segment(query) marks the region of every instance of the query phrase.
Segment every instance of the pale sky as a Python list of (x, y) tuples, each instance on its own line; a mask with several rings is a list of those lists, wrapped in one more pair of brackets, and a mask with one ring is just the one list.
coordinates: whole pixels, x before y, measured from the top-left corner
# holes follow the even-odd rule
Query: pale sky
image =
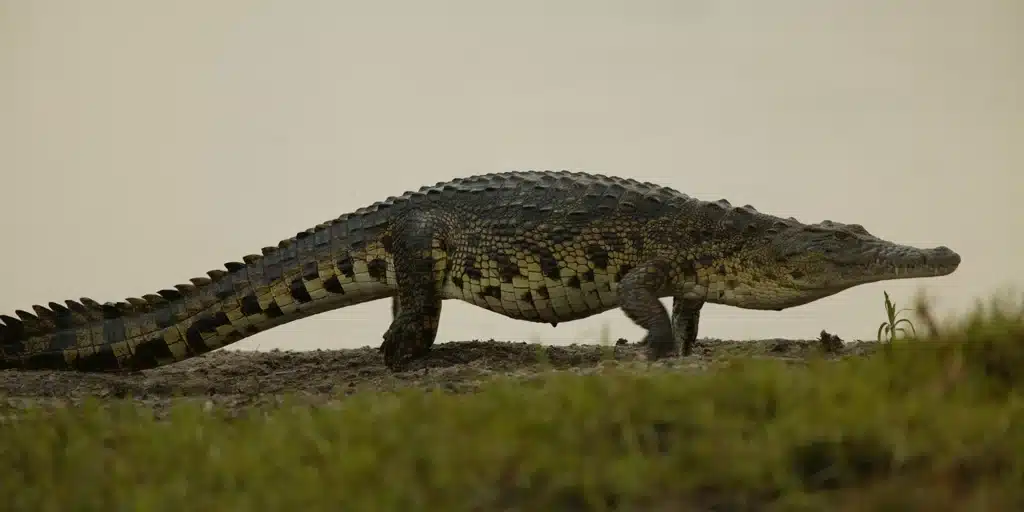
[[(0, 283), (0, 313), (86, 296), (105, 303), (169, 288), (347, 211), (425, 185), (466, 175), (517, 169), (571, 169), (655, 181), (702, 199), (720, 199), (803, 221), (859, 223), (882, 238), (918, 246), (948, 245), (964, 257), (960, 270), (948, 277), (869, 284), (784, 312), (754, 311), (708, 304), (702, 314), (700, 335), (733, 339), (815, 337), (822, 328), (850, 338), (872, 339), (883, 316), (882, 291), (907, 302), (922, 286), (944, 312), (962, 311), (1001, 287), (1024, 285), (1024, 176), (1024, 74), (1024, 3), (1017, 0), (810, 1), (564, 0), (559, 2), (399, 1), (0, 0)], [(512, 320), (468, 304), (446, 301), (437, 342), (478, 338), (563, 344), (596, 341), (604, 324), (614, 338), (639, 339), (644, 333), (617, 310), (556, 327)], [(244, 349), (376, 347), (391, 320), (388, 300), (337, 310), (278, 327), (231, 346)]]

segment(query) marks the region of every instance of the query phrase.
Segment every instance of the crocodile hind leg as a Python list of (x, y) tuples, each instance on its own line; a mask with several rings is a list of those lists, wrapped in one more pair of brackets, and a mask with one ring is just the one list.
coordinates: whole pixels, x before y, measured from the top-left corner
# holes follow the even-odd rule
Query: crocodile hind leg
[(691, 356), (697, 337), (700, 313), (704, 303), (702, 300), (692, 299), (677, 296), (673, 298), (672, 319), (672, 324), (674, 336), (676, 344), (682, 346), (682, 356)]
[(673, 333), (671, 320), (665, 307), (658, 298), (666, 288), (670, 280), (670, 265), (660, 260), (656, 260), (633, 268), (624, 276), (619, 284), (619, 299), (620, 307), (629, 319), (647, 330), (647, 334), (640, 344), (646, 345), (649, 359), (654, 360), (676, 354), (678, 349)]
[[(391, 305), (392, 321), (393, 321), (400, 315), (401, 307), (398, 295), (392, 297)], [(378, 348), (378, 352), (383, 352), (385, 348), (385, 344), (382, 343)]]
[[(391, 303), (392, 323), (399, 315), (401, 308), (399, 298), (397, 294), (392, 297)], [(378, 347), (378, 351), (383, 353), (387, 344), (383, 343)]]
[(436, 337), (442, 305), (441, 286), (447, 256), (442, 249), (440, 230), (436, 220), (426, 212), (416, 211), (394, 220), (391, 231), (392, 240), (391, 244), (398, 291), (392, 302), (393, 319), (389, 328), (384, 334), (381, 350), (384, 354), (385, 365), (393, 371), (399, 370), (406, 362), (423, 356), (429, 349)]

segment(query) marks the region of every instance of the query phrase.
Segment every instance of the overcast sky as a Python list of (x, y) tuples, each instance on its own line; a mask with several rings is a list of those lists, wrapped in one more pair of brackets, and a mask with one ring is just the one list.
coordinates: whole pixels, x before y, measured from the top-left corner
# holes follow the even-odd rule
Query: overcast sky
[[(783, 313), (707, 305), (702, 318), (700, 336), (740, 339), (776, 337), (811, 338), (824, 328), (845, 338), (872, 338), (883, 317), (882, 290), (905, 302), (922, 286), (943, 311), (961, 311), (1002, 287), (1024, 284), (1024, 57), (1024, 4), (1018, 0), (815, 1), (563, 0), (557, 2), (399, 1), (0, 0), (0, 284), (0, 312), (86, 296), (104, 303), (168, 288), (328, 219), (394, 194), (463, 175), (518, 169), (573, 169), (659, 182), (702, 199), (722, 199), (809, 222), (827, 219), (862, 225), (880, 237), (919, 246), (948, 245), (962, 254), (963, 264), (952, 277), (869, 284)], [(613, 338), (639, 339), (643, 333), (618, 310), (560, 326), (514, 321), (468, 304), (447, 301), (444, 308), (438, 342), (477, 338), (566, 343), (595, 340), (604, 324)], [(338, 310), (279, 327), (236, 344), (234, 348), (339, 348), (378, 344), (391, 319), (388, 300)]]

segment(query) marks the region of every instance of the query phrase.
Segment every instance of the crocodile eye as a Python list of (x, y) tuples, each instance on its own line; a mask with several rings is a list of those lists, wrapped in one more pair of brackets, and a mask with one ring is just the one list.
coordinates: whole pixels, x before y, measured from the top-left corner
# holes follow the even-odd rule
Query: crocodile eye
[(848, 233), (841, 231), (836, 231), (833, 235), (836, 240), (840, 240), (841, 241), (849, 239), (851, 235)]

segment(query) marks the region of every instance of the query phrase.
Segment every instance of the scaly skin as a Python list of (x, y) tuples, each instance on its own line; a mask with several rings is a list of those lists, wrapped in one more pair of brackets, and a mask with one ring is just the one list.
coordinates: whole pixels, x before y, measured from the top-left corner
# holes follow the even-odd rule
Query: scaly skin
[[(135, 371), (184, 360), (302, 317), (393, 296), (393, 319), (381, 346), (386, 365), (394, 371), (427, 352), (435, 340), (443, 299), (459, 299), (515, 319), (556, 324), (586, 317), (617, 307), (648, 332), (644, 340), (651, 359), (692, 352), (702, 304), (710, 302), (750, 309), (780, 310), (804, 304), (860, 284), (884, 280), (948, 275), (958, 267), (961, 258), (948, 248), (918, 249), (878, 239), (859, 226), (827, 222), (811, 225), (760, 213), (749, 206), (733, 207), (726, 201), (704, 202), (665, 187), (633, 180), (564, 171), (523, 171), (474, 176), (430, 186), (376, 203), (307, 230), (222, 269), (158, 293), (102, 305), (89, 299), (33, 307), (35, 314), (19, 310), (16, 317), (0, 316), (0, 368), (94, 371)], [(658, 299), (673, 297), (671, 316)]]

